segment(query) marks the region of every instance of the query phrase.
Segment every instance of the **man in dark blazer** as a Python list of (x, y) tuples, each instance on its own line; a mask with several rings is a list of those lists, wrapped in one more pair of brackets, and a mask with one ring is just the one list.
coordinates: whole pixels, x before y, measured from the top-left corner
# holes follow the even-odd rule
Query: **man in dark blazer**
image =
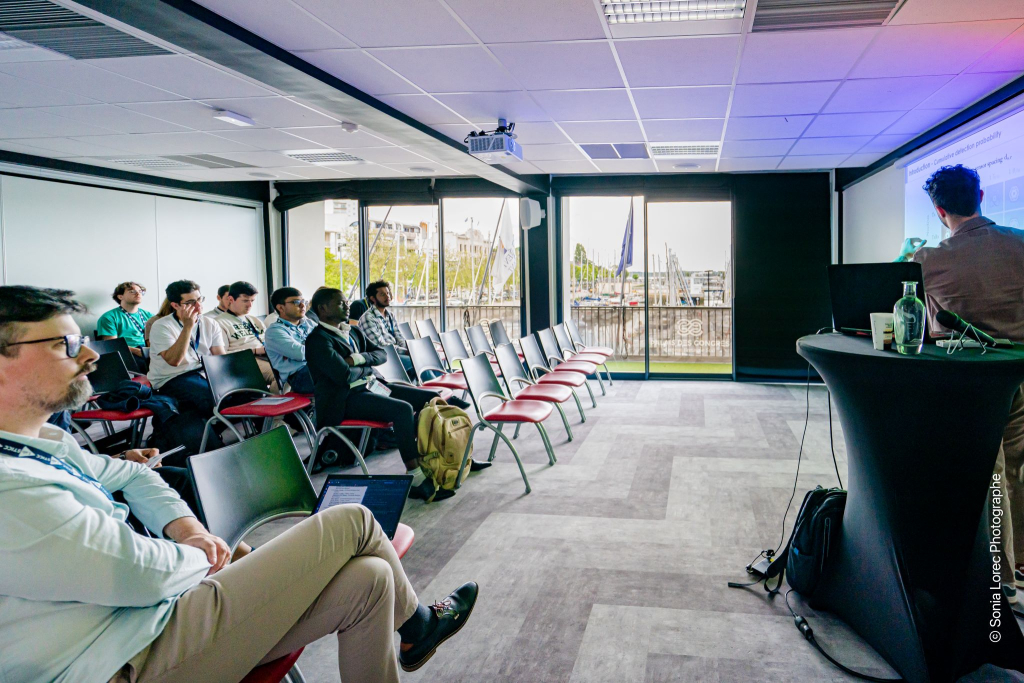
[[(418, 452), (416, 444), (416, 419), (419, 412), (438, 393), (428, 390), (398, 385), (387, 385), (374, 374), (372, 366), (384, 364), (386, 357), (385, 351), (367, 339), (359, 329), (348, 325), (348, 305), (341, 291), (333, 288), (322, 288), (313, 295), (310, 307), (319, 318), (319, 325), (306, 338), (306, 361), (314, 386), (317, 426), (336, 425), (346, 418), (392, 422), (402, 458), (408, 471), (418, 471)], [(491, 463), (472, 462), (471, 470), (486, 468)], [(433, 491), (429, 481), (423, 491)], [(417, 488), (414, 495), (421, 493)]]

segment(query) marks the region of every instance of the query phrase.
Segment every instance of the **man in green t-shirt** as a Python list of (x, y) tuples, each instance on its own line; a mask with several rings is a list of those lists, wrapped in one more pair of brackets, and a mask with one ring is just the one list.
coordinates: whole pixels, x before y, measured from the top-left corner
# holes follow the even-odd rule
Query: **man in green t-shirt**
[(145, 373), (148, 369), (148, 360), (142, 348), (147, 345), (145, 337), (145, 324), (153, 315), (149, 312), (139, 307), (146, 290), (142, 285), (134, 282), (124, 282), (117, 285), (112, 296), (119, 306), (104, 313), (97, 321), (97, 339), (102, 340), (124, 338), (130, 350), (135, 356), (139, 371)]

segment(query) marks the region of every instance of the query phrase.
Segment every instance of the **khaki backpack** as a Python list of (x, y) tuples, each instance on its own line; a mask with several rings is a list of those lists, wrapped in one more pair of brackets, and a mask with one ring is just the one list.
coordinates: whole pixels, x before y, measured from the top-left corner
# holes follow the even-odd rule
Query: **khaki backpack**
[[(419, 416), (417, 445), (420, 456), (419, 463), (424, 475), (434, 484), (435, 490), (445, 489), (452, 490), (456, 487), (456, 479), (474, 425), (467, 413), (461, 409), (448, 405), (442, 398), (434, 398), (421, 411)], [(468, 463), (463, 472), (461, 482), (468, 476), (470, 469)], [(434, 500), (432, 495), (428, 502)]]

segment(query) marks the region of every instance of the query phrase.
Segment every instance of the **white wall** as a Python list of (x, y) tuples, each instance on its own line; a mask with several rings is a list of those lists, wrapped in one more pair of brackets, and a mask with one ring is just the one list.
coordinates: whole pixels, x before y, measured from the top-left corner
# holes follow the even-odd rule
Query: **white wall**
[(904, 169), (900, 166), (892, 166), (845, 190), (843, 206), (844, 229), (843, 263), (891, 262), (899, 253), (904, 237)]
[(262, 221), (259, 209), (20, 177), (0, 176), (0, 242), (4, 284), (20, 284), (71, 289), (91, 309), (79, 322), (84, 332), (91, 335), (96, 317), (116, 305), (110, 297), (117, 283), (132, 279), (148, 288), (143, 307), (155, 313), (163, 300), (163, 290), (170, 281), (187, 278), (198, 282), (207, 298), (206, 308), (214, 307), (217, 286), (236, 280), (252, 281), (261, 291), (257, 307), (262, 314), (266, 292)]

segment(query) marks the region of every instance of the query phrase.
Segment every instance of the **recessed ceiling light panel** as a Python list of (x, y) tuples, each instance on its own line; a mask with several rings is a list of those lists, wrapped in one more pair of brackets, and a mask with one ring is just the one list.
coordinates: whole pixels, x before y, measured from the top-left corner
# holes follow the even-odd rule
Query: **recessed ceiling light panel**
[(435, 169), (431, 167), (421, 166), (409, 166), (409, 171), (416, 173), (434, 173)]
[(242, 127), (247, 127), (254, 126), (255, 122), (250, 118), (238, 113), (226, 110), (215, 110), (213, 117), (216, 119)]
[(656, 159), (687, 158), (717, 158), (719, 151), (719, 141), (709, 142), (680, 142), (650, 143), (650, 152), (652, 157)]
[(743, 17), (746, 0), (659, 0), (645, 1), (615, 0), (600, 0), (606, 21), (611, 25), (620, 24), (657, 23), (665, 22), (738, 19)]
[(332, 166), (341, 165), (350, 165), (364, 163), (363, 159), (358, 157), (338, 150), (328, 149), (313, 149), (311, 150), (301, 150), (285, 151), (281, 153), (291, 158), (317, 165), (328, 165)]

